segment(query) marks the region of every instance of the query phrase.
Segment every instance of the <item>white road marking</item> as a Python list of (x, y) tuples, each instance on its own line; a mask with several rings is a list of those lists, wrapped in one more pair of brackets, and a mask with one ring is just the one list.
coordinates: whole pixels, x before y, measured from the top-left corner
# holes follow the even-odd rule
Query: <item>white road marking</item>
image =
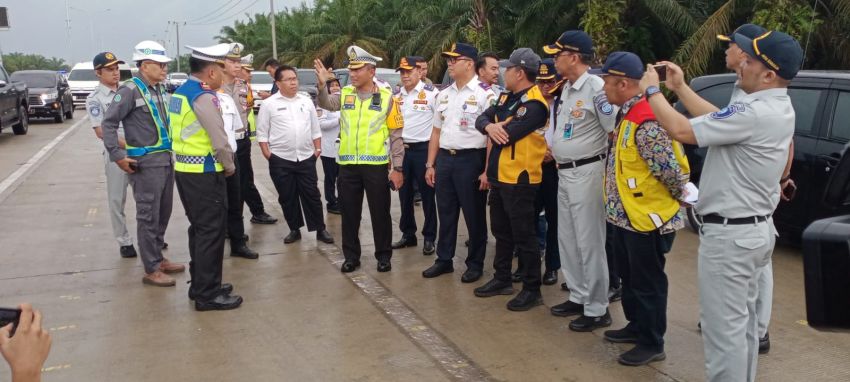
[(57, 145), (73, 132), (88, 119), (87, 115), (54, 139), (35, 154), (24, 164), (0, 183), (0, 202), (4, 201), (23, 181), (42, 161), (45, 157), (53, 151)]

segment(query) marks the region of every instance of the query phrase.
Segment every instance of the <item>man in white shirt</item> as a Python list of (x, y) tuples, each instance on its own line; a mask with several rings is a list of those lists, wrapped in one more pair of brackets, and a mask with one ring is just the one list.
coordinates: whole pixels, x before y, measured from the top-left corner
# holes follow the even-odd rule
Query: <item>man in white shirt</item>
[(333, 239), (326, 229), (321, 204), (321, 197), (317, 185), (316, 159), (321, 153), (321, 131), (315, 107), (309, 97), (298, 94), (298, 81), (295, 67), (281, 65), (275, 72), (275, 80), (280, 91), (263, 101), (257, 120), (257, 136), (264, 157), (269, 160), (269, 171), (277, 192), (290, 232), (284, 239), (285, 245), (301, 239), (300, 229), (306, 219), (308, 231), (317, 231), (317, 239), (326, 243), (333, 243)]
[[(339, 166), (336, 161), (338, 140), (340, 131), (340, 112), (317, 108), (317, 112), (322, 135), (321, 145), (322, 152), (320, 157), (322, 162), (324, 177), (324, 196), (327, 203), (326, 207), (328, 213), (340, 215), (341, 213), (336, 191), (336, 182), (339, 171)], [(325, 83), (328, 93), (332, 95), (339, 96), (341, 87), (339, 81), (334, 77)]]
[(425, 176), (429, 142), (431, 137), (436, 99), (439, 92), (434, 86), (422, 82), (421, 72), (417, 67), (418, 60), (414, 57), (408, 56), (401, 59), (399, 66), (396, 70), (401, 72), (402, 87), (398, 94), (405, 125), (402, 135), (405, 151), (403, 166), (404, 177), (411, 180), (404, 183), (399, 192), (401, 211), (399, 227), (403, 235), (401, 239), (393, 244), (393, 249), (417, 246), (416, 230), (417, 230), (414, 211), (414, 192), (418, 189), (421, 195), (425, 220), (422, 231), (424, 241), (422, 254), (429, 255), (434, 254), (437, 229), (437, 215), (434, 188), (425, 182)]

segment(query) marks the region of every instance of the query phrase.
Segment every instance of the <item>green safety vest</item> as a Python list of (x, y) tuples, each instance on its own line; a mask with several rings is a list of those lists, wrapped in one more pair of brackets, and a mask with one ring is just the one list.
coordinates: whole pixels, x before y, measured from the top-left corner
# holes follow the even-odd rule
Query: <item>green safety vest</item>
[(206, 93), (216, 97), (215, 93), (208, 89), (203, 87), (200, 82), (190, 79), (177, 89), (172, 96), (169, 106), (169, 112), (172, 123), (173, 150), (175, 154), (175, 171), (187, 173), (202, 173), (223, 172), (223, 166), (215, 159), (213, 146), (210, 137), (197, 119), (192, 107), (194, 100), (202, 94)]
[[(158, 136), (156, 144), (149, 146), (137, 147), (127, 144), (126, 147), (127, 156), (138, 157), (151, 153), (171, 151), (171, 141), (168, 133), (169, 119), (168, 113), (165, 114), (164, 118), (160, 115), (158, 107), (155, 104), (146, 84), (139, 77), (133, 77), (132, 80), (126, 82), (127, 86), (135, 86), (142, 96), (148, 108), (154, 122), (157, 128)], [(159, 96), (165, 100), (165, 94), (163, 90)]]
[(389, 128), (387, 124), (387, 117), (390, 111), (391, 91), (382, 87), (378, 87), (379, 99), (374, 96), (364, 101), (359, 98), (354, 85), (349, 85), (342, 88), (341, 92), (340, 115), (340, 143), (337, 161), (340, 165), (355, 164), (366, 164), (375, 165), (388, 163), (389, 157), (386, 142), (389, 135)]

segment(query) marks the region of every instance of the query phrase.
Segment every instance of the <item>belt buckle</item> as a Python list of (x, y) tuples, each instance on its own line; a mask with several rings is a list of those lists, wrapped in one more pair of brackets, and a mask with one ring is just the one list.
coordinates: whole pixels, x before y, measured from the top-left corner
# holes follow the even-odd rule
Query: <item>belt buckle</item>
[(408, 149), (410, 148), (410, 144), (406, 143), (402, 145), (404, 146), (404, 148)]
[(450, 155), (454, 156), (457, 155), (457, 150), (453, 149), (449, 149), (448, 152), (449, 150)]

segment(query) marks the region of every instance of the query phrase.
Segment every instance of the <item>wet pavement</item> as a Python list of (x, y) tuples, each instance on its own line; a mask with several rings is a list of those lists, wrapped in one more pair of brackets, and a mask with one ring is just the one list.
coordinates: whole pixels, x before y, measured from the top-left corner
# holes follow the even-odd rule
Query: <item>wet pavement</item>
[[(196, 313), (186, 295), (188, 274), (177, 275), (177, 287), (159, 288), (142, 285), (143, 270), (138, 259), (121, 259), (109, 225), (101, 149), (81, 111), (76, 112), (77, 119), (62, 124), (33, 123), (27, 136), (0, 135), (0, 306), (12, 306), (26, 300), (42, 310), (55, 341), (43, 373), (45, 381), (440, 381), (445, 380), (544, 381), (703, 381), (703, 348), (698, 327), (696, 264), (697, 235), (681, 230), (666, 264), (670, 283), (666, 360), (638, 368), (617, 365), (616, 356), (631, 346), (604, 342), (601, 329), (589, 334), (569, 331), (569, 319), (550, 316), (547, 307), (563, 302), (568, 295), (556, 285), (542, 287), (545, 305), (524, 313), (505, 310), (509, 295), (483, 299), (473, 296), (472, 290), (492, 277), (493, 238), (489, 245), (484, 278), (478, 283), (462, 284), (465, 231), (460, 224), (455, 273), (425, 280), (420, 273), (433, 262), (433, 256), (423, 256), (420, 247), (394, 251), (392, 273), (377, 273), (367, 214), (360, 232), (364, 255), (362, 269), (349, 275), (340, 274), (340, 216), (328, 215), (326, 219), (337, 245), (319, 244), (305, 228), (302, 241), (285, 246), (281, 240), (287, 232), (265, 162), (256, 146), (253, 155), (256, 179), (269, 214), (282, 219), (275, 225), (255, 225), (245, 219), (251, 247), (261, 253), (260, 260), (225, 257), (224, 276), (246, 300), (240, 310)], [(770, 354), (760, 356), (758, 381), (850, 381), (850, 331), (817, 331), (806, 324), (801, 254), (796, 248), (778, 247), (774, 255), (775, 289)], [(166, 238), (171, 247), (163, 253), (173, 261), (188, 263), (187, 221), (175, 192), (174, 211)], [(625, 324), (620, 303), (610, 305), (615, 329)], [(128, 223), (135, 238), (135, 207), (130, 196), (127, 207)], [(394, 194), (392, 216), (398, 223), (398, 198)], [(0, 380), (8, 380), (8, 367), (1, 364)]]

